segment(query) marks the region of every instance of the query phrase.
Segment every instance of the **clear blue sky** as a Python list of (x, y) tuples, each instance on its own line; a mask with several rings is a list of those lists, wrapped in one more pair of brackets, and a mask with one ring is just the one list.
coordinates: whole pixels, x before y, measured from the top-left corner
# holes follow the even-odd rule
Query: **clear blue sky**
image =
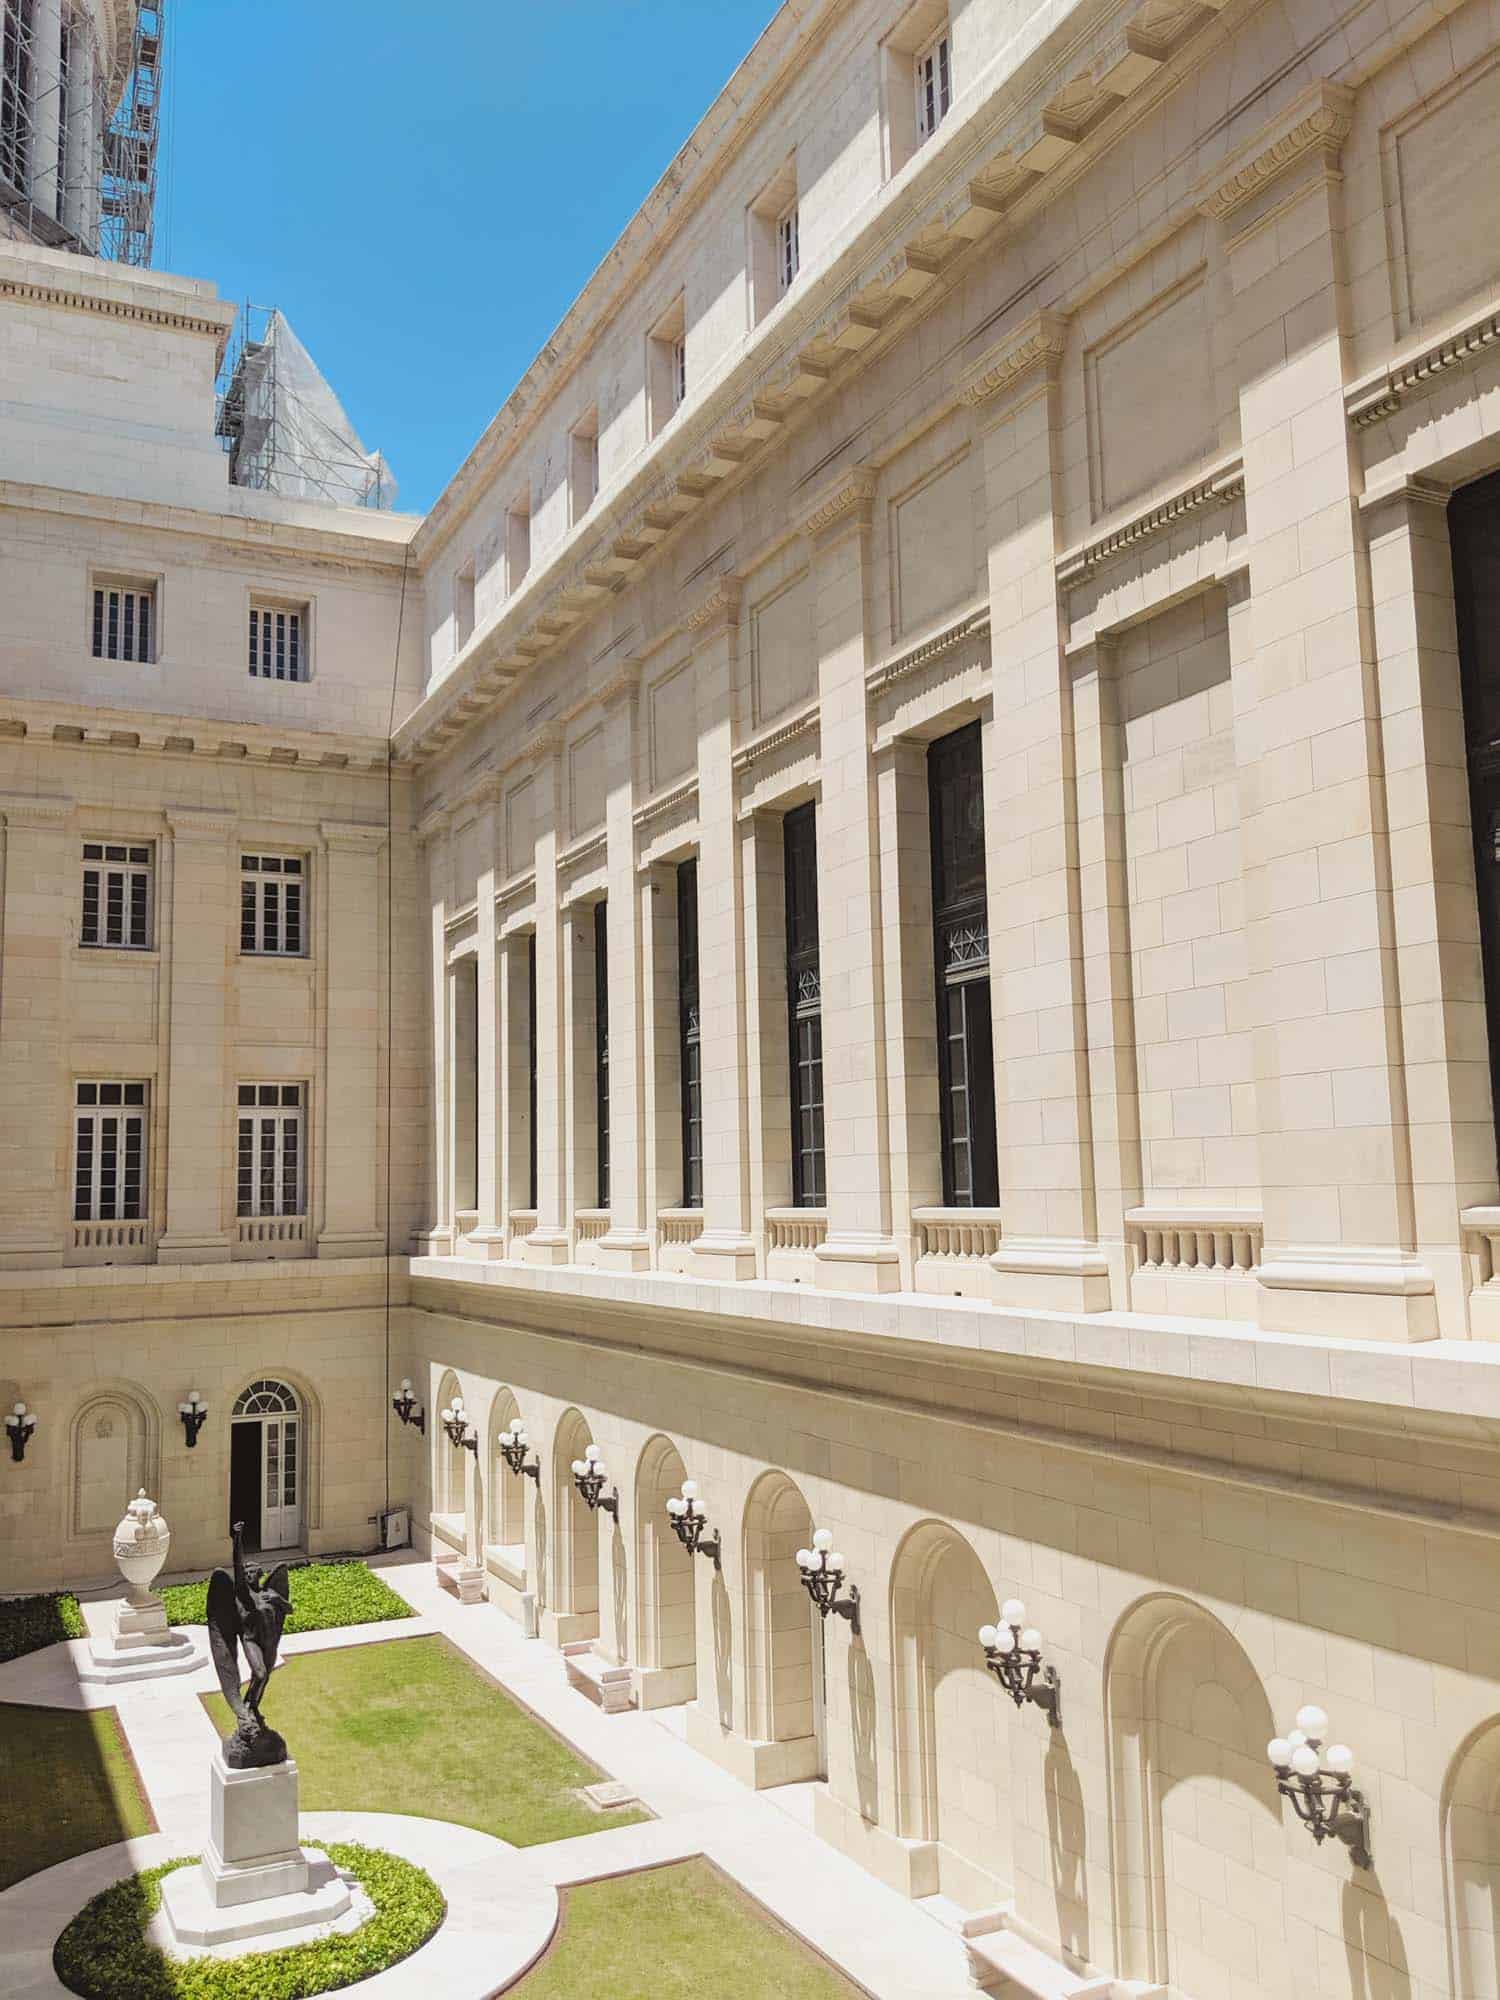
[(429, 506), (775, 10), (775, 0), (585, 0), (407, 0), (177, 0), (170, 10), (165, 141), (155, 263), (216, 282), (225, 297), (282, 307), (341, 398), (368, 446), (383, 450), (400, 480), (401, 507)]

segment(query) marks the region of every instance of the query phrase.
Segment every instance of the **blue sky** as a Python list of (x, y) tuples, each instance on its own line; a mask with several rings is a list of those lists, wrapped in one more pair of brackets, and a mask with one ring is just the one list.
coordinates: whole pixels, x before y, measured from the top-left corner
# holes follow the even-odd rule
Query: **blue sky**
[(166, 121), (155, 262), (217, 283), (224, 297), (282, 307), (340, 396), (368, 446), (384, 451), (400, 480), (402, 508), (429, 506), (774, 11), (776, 0), (555, 0), (543, 6), (495, 0), (179, 0), (170, 10)]

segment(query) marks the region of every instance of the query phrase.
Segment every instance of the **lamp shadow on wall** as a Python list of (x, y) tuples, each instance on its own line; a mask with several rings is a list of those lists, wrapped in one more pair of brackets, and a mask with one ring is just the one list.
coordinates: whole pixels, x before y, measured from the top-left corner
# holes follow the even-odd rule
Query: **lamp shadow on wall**
[[(611, 1573), (614, 1631), (620, 1659), (627, 1657), (629, 1651), (628, 1632), (628, 1582), (626, 1550), (617, 1519), (611, 1537)], [(659, 1659), (653, 1659), (651, 1664), (660, 1665)]]
[(1044, 1801), (1047, 1820), (1050, 1869), (1056, 1913), (1058, 1938), (1065, 1952), (1084, 1964), (1090, 1963), (1090, 1933), (1087, 1894), (1087, 1828), (1080, 1783), (1066, 1742), (1058, 1730), (1052, 1730), (1044, 1763)]
[(548, 1534), (548, 1515), (545, 1497), (539, 1485), (534, 1500), (536, 1567), (534, 1583), (535, 1602), (539, 1611), (550, 1606), (550, 1556)]
[(873, 1667), (862, 1640), (852, 1639), (849, 1647), (847, 1674), (856, 1783), (861, 1814), (866, 1821), (877, 1822), (879, 1815), (879, 1798), (876, 1747), (876, 1693)]
[(727, 1733), (733, 1728), (732, 1659), (732, 1631), (730, 1601), (722, 1573), (715, 1568), (712, 1585), (711, 1605), (714, 1657), (715, 1696), (719, 1726)]
[(1342, 1933), (1347, 1957), (1351, 2000), (1411, 2000), (1412, 1988), (1404, 1939), (1374, 1870), (1361, 1870), (1344, 1883), (1341, 1896)]

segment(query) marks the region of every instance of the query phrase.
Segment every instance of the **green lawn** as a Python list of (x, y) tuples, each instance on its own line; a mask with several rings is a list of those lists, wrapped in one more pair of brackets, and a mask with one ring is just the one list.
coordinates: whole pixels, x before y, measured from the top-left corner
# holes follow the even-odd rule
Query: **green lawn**
[(699, 1859), (576, 1886), (564, 1892), (561, 1925), (552, 1950), (514, 1989), (518, 2000), (684, 2000), (699, 2000), (702, 1994), (734, 1995), (736, 2000), (851, 2000), (862, 1992), (745, 1896), (709, 1863)]
[[(301, 1811), (351, 1809), (410, 1814), (454, 1821), (524, 1847), (638, 1821), (648, 1815), (629, 1809), (601, 1814), (573, 1794), (603, 1776), (485, 1677), (440, 1635), (308, 1653), (287, 1659), (275, 1672), (263, 1704), (265, 1719), (283, 1734), (299, 1767)], [(203, 1697), (217, 1727), (226, 1734), (232, 1725), (226, 1704), (217, 1694)]]
[(155, 1821), (143, 1794), (114, 1709), (79, 1712), (0, 1703), (0, 1772), (4, 1772), (4, 1802), (0, 1812), (0, 1889), (73, 1856), (155, 1830)]
[[(412, 1607), (361, 1561), (305, 1563), (290, 1570), (291, 1611), (285, 1630), (296, 1633), (414, 1617)], [(206, 1624), (207, 1579), (168, 1587), (161, 1592), (171, 1626)], [(263, 1568), (274, 1568), (274, 1558), (260, 1558)]]
[(86, 1636), (86, 1628), (76, 1597), (71, 1593), (53, 1593), (28, 1596), (0, 1601), (0, 1664), (58, 1642)]

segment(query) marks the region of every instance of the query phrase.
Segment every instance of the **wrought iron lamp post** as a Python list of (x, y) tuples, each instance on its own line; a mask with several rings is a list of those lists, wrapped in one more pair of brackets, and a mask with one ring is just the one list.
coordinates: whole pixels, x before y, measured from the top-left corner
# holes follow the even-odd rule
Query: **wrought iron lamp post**
[(13, 1461), (18, 1463), (23, 1461), (27, 1444), (36, 1431), (38, 1421), (34, 1412), (30, 1411), (24, 1401), (18, 1401), (5, 1419), (5, 1425), (10, 1441)]
[(194, 1448), (208, 1413), (208, 1407), (196, 1388), (189, 1392), (188, 1398), (178, 1404), (178, 1414), (183, 1424), (187, 1448)]
[(441, 1420), (452, 1446), (468, 1449), (478, 1457), (478, 1432), (468, 1418), (461, 1396), (455, 1395), (452, 1402), (441, 1414)]
[(609, 1513), (618, 1521), (619, 1513), (619, 1499), (617, 1485), (606, 1495), (603, 1491), (608, 1475), (598, 1446), (589, 1444), (583, 1458), (573, 1461), (571, 1468), (577, 1490), (591, 1511), (603, 1510)]
[(1346, 1745), (1334, 1743), (1324, 1751), (1322, 1746), (1329, 1719), (1324, 1711), (1312, 1704), (1297, 1711), (1296, 1726), (1286, 1737), (1273, 1739), (1266, 1749), (1281, 1794), (1289, 1800), (1298, 1819), (1308, 1828), (1317, 1845), (1332, 1837), (1347, 1846), (1355, 1865), (1366, 1868), (1373, 1866), (1369, 1841), (1370, 1809), (1364, 1794), (1352, 1785), (1353, 1754)]
[(985, 1664), (1019, 1708), (1029, 1702), (1041, 1707), (1053, 1728), (1060, 1726), (1060, 1681), (1056, 1668), (1042, 1663), (1040, 1630), (1025, 1625), (1025, 1606), (1021, 1600), (1010, 1599), (1001, 1608), (1001, 1624), (981, 1626), (978, 1636), (985, 1653)]
[(832, 1549), (832, 1533), (826, 1529), (818, 1529), (813, 1536), (813, 1548), (797, 1550), (796, 1559), (802, 1582), (813, 1604), (824, 1620), (832, 1613), (848, 1620), (855, 1635), (859, 1633), (859, 1590), (851, 1584), (843, 1597), (838, 1594), (845, 1578), (844, 1557)]
[(701, 1554), (713, 1562), (716, 1569), (721, 1566), (722, 1545), (720, 1533), (716, 1530), (711, 1537), (705, 1537), (707, 1518), (703, 1508), (697, 1504), (699, 1488), (696, 1481), (689, 1479), (683, 1482), (680, 1496), (669, 1497), (665, 1504), (675, 1535), (689, 1554)]
[(413, 1394), (413, 1386), (410, 1378), (403, 1378), (399, 1392), (393, 1399), (392, 1407), (404, 1426), (414, 1425), (425, 1436), (426, 1426), (425, 1410), (422, 1404)]
[(501, 1453), (511, 1472), (516, 1475), (530, 1477), (539, 1484), (540, 1476), (540, 1464), (539, 1457), (527, 1464), (526, 1457), (529, 1446), (529, 1436), (518, 1417), (500, 1434), (499, 1445)]

